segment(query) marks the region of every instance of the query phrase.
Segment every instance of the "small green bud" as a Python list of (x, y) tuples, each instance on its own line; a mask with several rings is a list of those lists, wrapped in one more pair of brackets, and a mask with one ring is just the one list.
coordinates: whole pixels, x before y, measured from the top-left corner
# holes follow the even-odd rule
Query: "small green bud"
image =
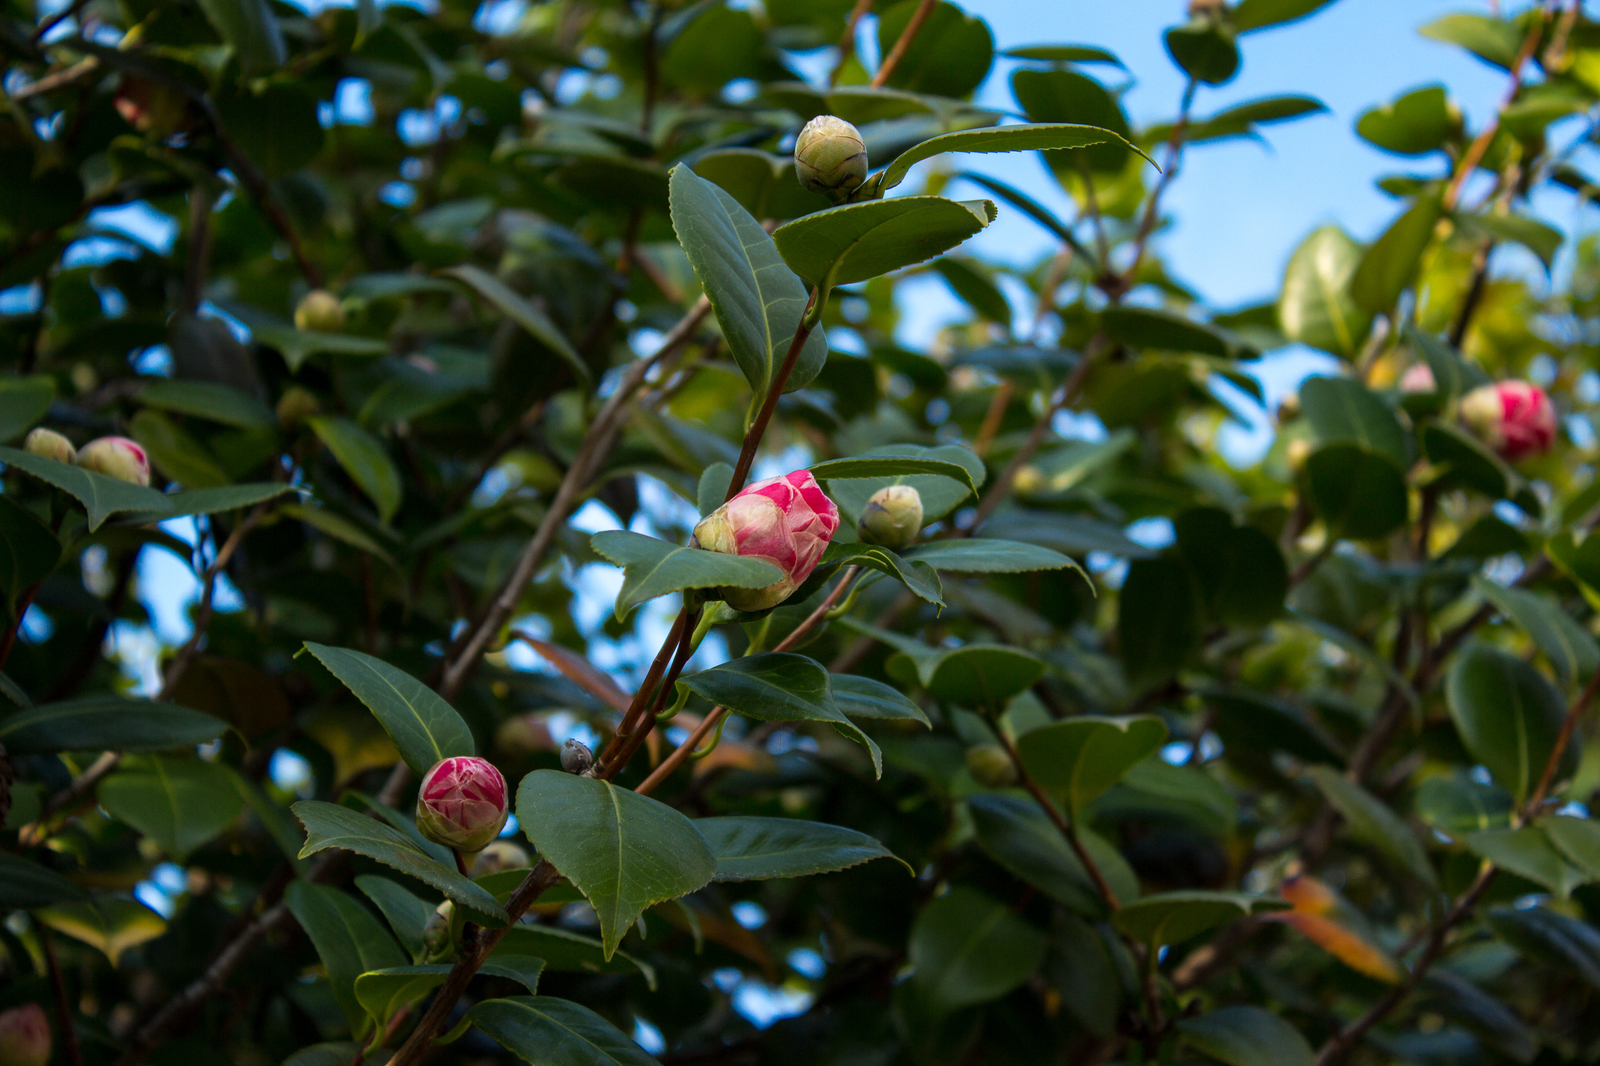
[(425, 924), (422, 937), (428, 959), (435, 959), (448, 955), (451, 947), (451, 930), (453, 915), (453, 904), (447, 900), (439, 905)]
[(531, 866), (531, 860), (527, 850), (508, 840), (496, 840), (474, 856), (469, 867), (469, 874), (473, 879), (489, 874)]
[(808, 190), (841, 200), (865, 181), (868, 167), (868, 156), (860, 132), (850, 123), (831, 115), (822, 115), (814, 118), (804, 126), (795, 144), (794, 156), (797, 175), (801, 184)]
[(968, 749), (965, 754), (966, 765), (971, 776), (982, 786), (993, 789), (1003, 789), (1015, 785), (1019, 779), (1016, 767), (1007, 751), (1001, 745), (992, 743), (978, 745)]
[(337, 333), (343, 331), (345, 323), (345, 314), (340, 300), (327, 290), (318, 289), (310, 292), (299, 301), (294, 314), (294, 320), (297, 330)]
[(858, 526), (858, 534), (862, 541), (898, 551), (913, 543), (921, 531), (924, 513), (919, 492), (911, 486), (895, 485), (882, 488), (872, 495), (863, 511)]
[(294, 385), (285, 390), (276, 406), (276, 414), (281, 425), (285, 428), (293, 428), (319, 411), (320, 403), (317, 397), (302, 386)]
[(24, 442), (24, 448), (28, 453), (66, 463), (76, 463), (77, 451), (69, 440), (61, 434), (42, 427), (38, 427), (29, 432)]

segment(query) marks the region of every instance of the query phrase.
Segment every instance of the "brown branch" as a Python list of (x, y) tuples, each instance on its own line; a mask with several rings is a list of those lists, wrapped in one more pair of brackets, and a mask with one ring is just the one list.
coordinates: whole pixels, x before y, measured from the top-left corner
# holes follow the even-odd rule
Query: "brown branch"
[(54, 1005), (62, 1035), (63, 1050), (69, 1066), (83, 1066), (83, 1059), (73, 1020), (73, 1014), (55, 948), (53, 930), (41, 921), (38, 925), (40, 944), (47, 964)]
[(1002, 729), (996, 728), (994, 732), (1011, 759), (1018, 775), (1019, 784), (1033, 796), (1038, 805), (1065, 838), (1091, 879), (1109, 910), (1114, 911), (1120, 909), (1120, 902), (1096, 864), (1081, 842), (1074, 822), (1064, 814), (1044, 790), (1029, 775), (1015, 745)]
[[(1191, 76), (1187, 82), (1183, 95), (1179, 113), (1167, 143), (1166, 165), (1146, 204), (1135, 239), (1133, 260), (1120, 278), (1122, 293), (1129, 289), (1144, 257), (1149, 239), (1159, 219), (1159, 205), (1161, 197), (1178, 172), (1182, 149), (1189, 125), (1191, 108), (1198, 86), (1197, 80)], [(1118, 300), (1120, 292), (1111, 297)]]
[(1522, 85), (1522, 71), (1543, 33), (1550, 17), (1550, 8), (1541, 8), (1539, 19), (1531, 25), (1509, 70), (1509, 84), (1494, 115), (1464, 153), (1441, 201), (1446, 211), (1454, 208), (1466, 181), (1482, 160), (1498, 129), (1502, 115), (1513, 102)]
[(1600, 670), (1597, 670), (1577, 698), (1572, 702), (1564, 719), (1556, 741), (1548, 757), (1537, 786), (1524, 808), (1524, 821), (1530, 820), (1537, 812), (1552, 786), (1561, 761), (1569, 745), (1578, 720), (1600, 690)]
[(785, 358), (771, 381), (762, 406), (747, 432), (727, 490), (724, 502), (731, 499), (743, 488), (761, 441), (799, 356), (813, 328), (808, 319), (820, 295), (818, 288), (813, 288)]
[(1015, 392), (1014, 382), (1009, 378), (1004, 378), (996, 389), (972, 447), (975, 454), (981, 458), (985, 456), (1002, 423), (1008, 405)]
[[(100, 60), (96, 57), (90, 56), (70, 66), (46, 75), (30, 83), (11, 95), (11, 99), (18, 102), (65, 87), (94, 73), (100, 66)], [(62, 17), (71, 12), (63, 12)]]
[(874, 0), (857, 0), (846, 21), (846, 27), (839, 44), (839, 56), (829, 75), (827, 84), (830, 89), (835, 86), (843, 69), (854, 54), (856, 34), (860, 19), (871, 9)]
[(883, 60), (871, 83), (871, 88), (883, 88), (938, 3), (938, 0), (920, 0), (919, 6), (912, 15), (904, 30), (888, 55)]

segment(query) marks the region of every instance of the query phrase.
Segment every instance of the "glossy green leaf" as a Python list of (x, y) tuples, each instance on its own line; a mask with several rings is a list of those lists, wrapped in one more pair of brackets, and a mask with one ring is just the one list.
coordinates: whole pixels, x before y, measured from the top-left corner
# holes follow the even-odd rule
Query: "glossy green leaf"
[(963, 464), (934, 456), (922, 451), (898, 455), (881, 451), (875, 454), (826, 461), (814, 464), (808, 469), (817, 480), (823, 482), (894, 478), (896, 483), (902, 483), (910, 476), (920, 475), (944, 477), (961, 483), (972, 493), (976, 494), (978, 487), (970, 470)]
[(1132, 347), (1141, 349), (1196, 353), (1229, 358), (1255, 354), (1216, 327), (1196, 321), (1174, 312), (1128, 305), (1108, 307), (1102, 314), (1102, 324), (1112, 338)]
[(34, 455), (18, 449), (0, 446), (0, 461), (48, 482), (77, 499), (87, 510), (89, 531), (94, 531), (112, 514), (129, 511), (169, 513), (169, 505), (163, 495), (155, 490), (111, 478), (59, 461)]
[(1413, 800), (1413, 808), (1418, 817), (1431, 828), (1457, 839), (1476, 831), (1509, 826), (1514, 804), (1509, 793), (1500, 787), (1476, 782), (1458, 770), (1452, 777), (1431, 777), (1420, 784)]
[(34, 918), (55, 930), (91, 946), (104, 953), (115, 968), (125, 951), (159, 937), (166, 932), (167, 923), (160, 915), (133, 899), (103, 896), (87, 902), (69, 902), (36, 909), (32, 913)]
[[(545, 969), (550, 972), (572, 972), (586, 974), (640, 974), (653, 992), (657, 986), (654, 968), (625, 951), (618, 950), (609, 956), (600, 940), (554, 926), (527, 924), (517, 924), (507, 931), (495, 949), (494, 955), (506, 954), (537, 957), (545, 962)], [(547, 891), (540, 900), (548, 899), (551, 893)]]
[(282, 68), (287, 61), (288, 53), (282, 30), (267, 0), (199, 0), (199, 6), (216, 30), (233, 50), (245, 72), (254, 75), (266, 74)]
[(549, 996), (497, 998), (476, 1004), (467, 1015), (472, 1024), (532, 1066), (657, 1066), (656, 1061), (604, 1018), (579, 1004)]
[(1120, 909), (1112, 918), (1112, 924), (1120, 931), (1140, 942), (1158, 947), (1182, 942), (1238, 918), (1265, 911), (1285, 909), (1288, 905), (1280, 900), (1233, 893), (1198, 890), (1162, 892), (1145, 897)]
[(935, 196), (911, 196), (844, 205), (797, 219), (782, 226), (772, 235), (778, 250), (789, 267), (805, 281), (830, 287), (864, 281), (930, 259), (964, 242), (994, 220), (997, 209), (987, 200), (957, 202)]
[(354, 878), (355, 885), (378, 909), (405, 950), (414, 958), (420, 957), (424, 949), (423, 932), (428, 920), (435, 912), (435, 905), (418, 897), (395, 881), (367, 873)]
[(1242, 34), (1293, 22), (1311, 15), (1332, 3), (1334, 0), (1243, 0), (1232, 10), (1232, 21), (1236, 31)]
[[(420, 999), (433, 989), (443, 984), (454, 967), (446, 964), (419, 964), (371, 970), (360, 974), (354, 981), (354, 993), (359, 1004), (367, 1013), (375, 1032), (384, 1032), (395, 1013)], [(483, 975), (507, 978), (522, 984), (530, 994), (536, 994), (543, 960), (526, 956), (498, 954), (480, 965), (478, 972)]]
[[(1567, 711), (1561, 696), (1534, 667), (1513, 656), (1483, 645), (1473, 645), (1459, 653), (1447, 677), (1446, 692), (1450, 715), (1468, 752), (1522, 803), (1540, 779)], [(1575, 748), (1568, 745), (1558, 775), (1565, 776), (1576, 762)]]
[(1407, 92), (1390, 103), (1366, 111), (1357, 120), (1356, 131), (1360, 137), (1382, 149), (1402, 155), (1420, 155), (1440, 149), (1463, 131), (1461, 111), (1450, 101), (1444, 86), (1432, 85)]
[(1254, 526), (1235, 526), (1230, 514), (1218, 508), (1191, 508), (1174, 520), (1178, 549), (1194, 577), (1207, 614), (1224, 625), (1244, 627), (1264, 626), (1282, 616), (1290, 579), (1284, 558), (1273, 538)]
[(918, 546), (907, 553), (909, 559), (929, 564), (937, 570), (964, 573), (1016, 573), (1046, 570), (1071, 569), (1088, 579), (1078, 564), (1071, 558), (1049, 548), (1023, 542), (984, 537), (932, 541)]
[(253, 327), (253, 338), (257, 343), (278, 350), (291, 370), (297, 372), (312, 355), (321, 354), (369, 359), (388, 354), (391, 348), (386, 341), (352, 334), (305, 331), (279, 325), (262, 325)]
[(541, 309), (508, 286), (497, 277), (472, 264), (459, 264), (440, 272), (462, 282), (567, 363), (580, 383), (587, 385), (590, 379), (588, 368), (569, 340)]
[(968, 448), (960, 445), (945, 445), (931, 448), (910, 444), (891, 444), (872, 449), (857, 456), (857, 460), (869, 460), (881, 455), (891, 458), (925, 458), (961, 466), (968, 476), (959, 480), (939, 474), (901, 474), (861, 479), (837, 479), (829, 482), (829, 492), (849, 525), (857, 523), (870, 497), (883, 488), (893, 485), (906, 485), (916, 489), (922, 501), (925, 525), (938, 521), (969, 499), (985, 483), (986, 471), (983, 461)]
[[(1287, 95), (1252, 100), (1230, 107), (1207, 118), (1192, 120), (1186, 129), (1184, 139), (1186, 144), (1193, 145), (1240, 137), (1258, 136), (1258, 126), (1285, 121), (1327, 111), (1326, 106), (1311, 96)], [(1147, 143), (1171, 139), (1172, 128), (1162, 124), (1143, 129), (1142, 137)]]
[[(786, 356), (803, 318), (808, 298), (807, 289), (784, 264), (776, 245), (761, 224), (728, 193), (680, 164), (670, 178), (672, 220), (680, 242), (712, 305), (734, 358), (756, 395), (765, 396), (774, 374)], [(785, 386), (786, 393), (805, 386), (817, 376), (827, 356), (827, 342), (820, 327), (809, 335)]]
[(113, 817), (129, 825), (157, 843), (174, 860), (183, 864), (190, 853), (222, 832), (243, 811), (243, 800), (231, 781), (233, 771), (226, 766), (190, 758), (151, 756), (135, 762), (125, 761), (118, 770), (99, 783), (97, 795), (101, 806)]
[(47, 375), (35, 375), (24, 377), (8, 377), (0, 381), (0, 442), (7, 442), (22, 436), (44, 417), (56, 395), (55, 380)]
[(1386, 535), (1406, 522), (1408, 502), (1406, 484), (1401, 468), (1388, 456), (1351, 443), (1335, 443), (1318, 449), (1306, 462), (1306, 475), (1312, 503), (1318, 515), (1328, 526), (1330, 536), (1351, 539), (1375, 539)]
[(157, 752), (190, 747), (216, 739), (228, 728), (224, 721), (180, 706), (102, 695), (39, 706), (0, 718), (0, 741), (11, 754), (46, 754), (67, 751)]
[(1593, 989), (1600, 990), (1600, 929), (1579, 918), (1575, 918), (1541, 906), (1523, 909), (1510, 906), (1490, 908), (1486, 916), (1487, 923), (1499, 937), (1532, 958), (1551, 963), (1577, 976)]
[(327, 971), (334, 996), (353, 1035), (360, 1038), (370, 1031), (371, 1020), (356, 994), (356, 984), (362, 973), (405, 966), (407, 961), (394, 941), (374, 916), (351, 897), (331, 887), (300, 880), (290, 884), (284, 896), (289, 909), (316, 949)]
[(1003, 57), (1054, 62), (1105, 63), (1121, 67), (1125, 65), (1115, 54), (1103, 48), (1090, 45), (1069, 44), (1065, 45), (1045, 45), (1010, 48), (1001, 53)]
[(1474, 437), (1455, 426), (1437, 422), (1429, 422), (1423, 426), (1421, 436), (1423, 449), (1429, 461), (1444, 469), (1438, 483), (1441, 488), (1464, 488), (1481, 493), (1493, 499), (1504, 498), (1511, 495), (1519, 480), (1513, 471), (1499, 458)]
[(897, 689), (876, 680), (851, 674), (831, 674), (830, 681), (834, 705), (848, 717), (860, 717), (874, 719), (911, 719), (931, 728), (931, 723), (922, 709)]
[(1390, 458), (1398, 466), (1404, 467), (1408, 459), (1406, 435), (1394, 412), (1366, 387), (1350, 378), (1314, 376), (1303, 382), (1300, 391), (1302, 410), (1320, 444), (1353, 443)]
[(1515, 23), (1507, 19), (1475, 14), (1448, 14), (1424, 25), (1418, 30), (1423, 36), (1463, 47), (1488, 63), (1503, 69), (1510, 69), (1521, 46), (1524, 33)]
[(1476, 215), (1456, 215), (1456, 222), (1467, 235), (1486, 237), (1491, 240), (1521, 244), (1537, 256), (1548, 272), (1566, 237), (1561, 230), (1527, 216), (1487, 213)]
[(1421, 842), (1403, 819), (1379, 799), (1331, 766), (1319, 765), (1308, 768), (1307, 773), (1326, 799), (1345, 820), (1351, 838), (1377, 850), (1429, 888), (1435, 887), (1437, 882), (1432, 865)]
[(737, 556), (677, 545), (621, 529), (594, 534), (590, 542), (597, 553), (624, 569), (624, 581), (616, 602), (615, 615), (620, 621), (636, 605), (666, 594), (687, 589), (740, 588), (762, 588), (783, 580), (784, 574), (775, 564), (763, 558)]
[(402, 480), (382, 441), (347, 419), (320, 416), (309, 419), (309, 423), (340, 465), (374, 505), (380, 521), (388, 523), (400, 506), (403, 490)]
[[(215, 514), (245, 509), (267, 501), (298, 492), (294, 486), (271, 482), (255, 482), (178, 492), (167, 495), (169, 510), (150, 518), (162, 518), (189, 515)], [(136, 513), (129, 518), (134, 521), (147, 516)]]
[(1330, 225), (1317, 229), (1304, 240), (1291, 257), (1286, 268), (1278, 303), (1278, 317), (1285, 334), (1292, 340), (1354, 360), (1373, 321), (1372, 314), (1358, 306), (1350, 293), (1350, 284), (1362, 254), (1361, 246), (1339, 227)]
[(692, 823), (705, 839), (716, 861), (714, 880), (721, 882), (790, 878), (838, 871), (878, 858), (896, 858), (891, 851), (871, 836), (844, 827), (795, 819), (748, 816), (701, 818)]
[(440, 696), (408, 674), (372, 656), (349, 649), (335, 648), (307, 641), (304, 647), (373, 712), (395, 743), (405, 761), (419, 777), (445, 758), (476, 755), (475, 743), (466, 722)]
[(1405, 337), (1429, 367), (1433, 375), (1436, 390), (1448, 400), (1452, 400), (1489, 381), (1487, 374), (1475, 364), (1467, 361), (1443, 339), (1412, 327), (1406, 327)]
[(1186, 566), (1177, 560), (1168, 558), (1135, 559), (1131, 564), (1119, 594), (1117, 626), (1123, 666), (1131, 685), (1146, 688), (1170, 677), (1199, 645), (1203, 620), (1197, 590)]
[(1176, 64), (1195, 80), (1211, 85), (1220, 85), (1230, 81), (1237, 72), (1240, 64), (1240, 56), (1232, 28), (1225, 23), (1202, 17), (1191, 18), (1189, 23), (1166, 30), (1163, 38), (1168, 53)]
[(957, 297), (967, 303), (979, 317), (1009, 329), (1013, 318), (1013, 312), (1003, 291), (989, 272), (974, 260), (962, 257), (947, 256), (933, 262), (931, 269), (943, 279)]
[(1227, 1066), (1312, 1066), (1314, 1059), (1313, 1051), (1303, 1035), (1290, 1023), (1263, 1008), (1247, 1005), (1238, 1005), (1217, 1009), (1197, 1016), (1180, 1019), (1176, 1026), (1185, 1042), (1195, 1049)]
[(1138, 148), (1111, 130), (1070, 123), (1031, 123), (958, 131), (927, 140), (900, 154), (885, 168), (879, 188), (884, 193), (900, 184), (915, 164), (945, 152), (980, 153), (998, 153), (1039, 150), (1067, 150), (1118, 140), (1143, 156)]
[(1472, 587), (1500, 612), (1523, 629), (1555, 669), (1559, 678), (1566, 683), (1584, 680), (1600, 666), (1600, 642), (1556, 603), (1533, 591), (1499, 585), (1480, 575), (1473, 575)]
[(607, 782), (553, 770), (537, 770), (524, 777), (517, 791), (517, 817), (539, 854), (581, 890), (599, 916), (602, 939), (608, 959), (641, 912), (653, 904), (683, 896), (704, 886), (715, 876), (715, 857), (691, 821), (670, 807)]
[(1538, 827), (1561, 855), (1591, 880), (1600, 879), (1600, 824), (1589, 818), (1553, 816), (1539, 822)]
[(1518, 828), (1491, 829), (1469, 834), (1463, 840), (1470, 851), (1507, 871), (1546, 888), (1562, 899), (1567, 898), (1575, 887), (1594, 878), (1592, 874), (1570, 862), (1539, 826), (1525, 826)]
[[(965, 798), (979, 845), (1001, 866), (1070, 910), (1088, 917), (1103, 917), (1108, 911), (1095, 883), (1055, 824), (1041, 811), (1033, 798), (1010, 794), (982, 793)], [(1138, 897), (1138, 880), (1116, 849), (1087, 831), (1080, 830), (1080, 838), (1119, 901), (1128, 902)]]
[[(920, 93), (959, 98), (967, 96), (982, 82), (993, 64), (994, 38), (985, 20), (964, 11), (955, 4), (941, 0), (933, 8), (887, 81), (888, 86)], [(918, 11), (921, 0), (901, 0), (879, 11), (877, 39), (880, 56), (888, 56)]]
[(454, 902), (502, 923), (507, 920), (506, 912), (487, 891), (431, 857), (406, 835), (395, 828), (343, 806), (319, 801), (308, 800), (295, 803), (291, 809), (307, 829), (307, 839), (299, 855), (306, 857), (332, 847), (356, 852), (437, 889)]
[(1012, 697), (1033, 685), (1043, 674), (1046, 665), (1035, 656), (1023, 650), (1003, 645), (975, 643), (949, 650), (929, 649), (914, 656), (908, 655), (891, 658), (887, 668), (892, 677), (907, 683), (917, 682), (936, 698), (959, 706), (999, 710)]
[(28, 510), (8, 497), (0, 496), (0, 596), (8, 605), (26, 590), (54, 570), (62, 555), (62, 546), (54, 533)]
[(900, 581), (912, 592), (920, 598), (941, 607), (945, 606), (941, 583), (936, 572), (925, 562), (908, 561), (886, 548), (861, 542), (842, 543), (837, 541), (830, 544), (819, 565), (860, 566), (879, 571)]
[(931, 1008), (938, 1014), (996, 999), (1022, 984), (1043, 961), (1044, 941), (1037, 930), (1003, 904), (971, 888), (959, 885), (927, 905), (913, 924), (907, 949), (915, 984)]
[(1120, 781), (1131, 768), (1158, 751), (1167, 738), (1167, 729), (1159, 718), (1145, 716), (1114, 718), (1083, 716), (1058, 721), (1018, 737), (1017, 746), (1026, 769), (1035, 782), (1065, 799), (1068, 812), (1074, 817), (1086, 805)]
[(1357, 306), (1372, 314), (1389, 313), (1416, 273), (1422, 254), (1433, 237), (1435, 225), (1442, 215), (1442, 204), (1436, 196), (1426, 196), (1404, 211), (1366, 251), (1350, 280), (1350, 294)]
[(241, 428), (275, 428), (278, 420), (271, 407), (259, 399), (231, 386), (213, 382), (182, 380), (163, 380), (147, 386), (138, 394), (138, 401), (145, 406), (157, 408)]
[(87, 890), (50, 869), (20, 856), (0, 852), (0, 907), (7, 911), (75, 901), (86, 901), (89, 897)]
[(215, 458), (192, 436), (160, 412), (146, 409), (136, 414), (129, 424), (130, 433), (144, 448), (157, 471), (188, 489), (201, 489), (226, 485), (229, 479), (217, 464)]

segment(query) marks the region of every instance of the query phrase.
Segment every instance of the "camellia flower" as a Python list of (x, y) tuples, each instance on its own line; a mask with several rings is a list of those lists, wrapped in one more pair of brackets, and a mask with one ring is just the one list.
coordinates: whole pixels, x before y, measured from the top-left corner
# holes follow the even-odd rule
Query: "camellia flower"
[(784, 571), (785, 578), (761, 589), (724, 588), (717, 591), (730, 606), (739, 611), (760, 611), (784, 601), (812, 573), (839, 524), (838, 510), (807, 469), (751, 484), (696, 525), (693, 536), (698, 547), (715, 552), (767, 559)]
[(858, 523), (858, 534), (862, 541), (896, 550), (902, 549), (913, 543), (921, 530), (924, 514), (922, 502), (918, 490), (905, 484), (881, 488), (870, 497)]
[(487, 760), (469, 756), (447, 758), (435, 765), (424, 778), (419, 789), (416, 811), (418, 828), (427, 839), (462, 851), (477, 852), (495, 840), (506, 822), (509, 814), (507, 786), (501, 773)]
[(794, 157), (798, 179), (806, 189), (839, 200), (862, 184), (867, 174), (868, 156), (860, 132), (851, 123), (831, 115), (820, 115), (810, 120), (802, 129), (795, 144)]
[(67, 463), (76, 462), (77, 452), (71, 442), (61, 434), (43, 427), (39, 427), (30, 431), (24, 441), (24, 448), (28, 453), (38, 456), (50, 458)]
[(76, 462), (81, 467), (103, 475), (142, 486), (148, 486), (150, 481), (150, 468), (146, 451), (136, 442), (126, 437), (108, 436), (91, 441), (78, 451)]
[(51, 1057), (52, 1035), (45, 1011), (36, 1003), (28, 1004), (0, 1012), (0, 1064), (7, 1066), (45, 1066)]
[(1399, 380), (1399, 387), (1402, 393), (1409, 394), (1432, 393), (1437, 391), (1436, 381), (1429, 365), (1425, 363), (1415, 363), (1402, 374)]
[(1557, 425), (1554, 407), (1543, 390), (1525, 381), (1511, 380), (1482, 386), (1469, 392), (1461, 401), (1461, 418), (1475, 434), (1509, 462), (1546, 452), (1554, 443)]

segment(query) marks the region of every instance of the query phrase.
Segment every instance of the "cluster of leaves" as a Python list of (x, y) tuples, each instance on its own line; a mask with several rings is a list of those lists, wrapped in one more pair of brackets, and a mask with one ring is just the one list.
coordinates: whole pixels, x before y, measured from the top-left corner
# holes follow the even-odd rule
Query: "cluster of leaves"
[[(1000, 58), (984, 23), (944, 0), (469, 3), (300, 10), (274, 0), (82, 0), (51, 16), (12, 0), (0, 12), (8, 112), (0, 122), (0, 463), (0, 669), (0, 1011), (32, 1000), (50, 1009), (59, 1066), (180, 1061), (322, 1065), (460, 1057), (545, 1064), (1212, 1061), (1238, 1066), (1374, 1061), (1588, 1062), (1600, 1037), (1600, 833), (1585, 804), (1600, 775), (1587, 707), (1600, 678), (1600, 484), (1592, 475), (1600, 250), (1530, 216), (1529, 196), (1594, 190), (1581, 169), (1600, 97), (1600, 30), (1574, 2), (1439, 19), (1423, 29), (1508, 72), (1507, 104), (1476, 130), (1438, 85), (1363, 114), (1359, 136), (1416, 166), (1380, 184), (1403, 203), (1370, 246), (1331, 226), (1305, 238), (1274, 301), (1219, 315), (1166, 271), (1151, 241), (1184, 153), (1322, 110), (1310, 97), (1281, 95), (1202, 116), (1206, 88), (1231, 80), (1252, 35), (1314, 14), (1327, 0), (1197, 1), (1164, 43), (1188, 83), (1173, 121), (1135, 129), (1122, 108), (1119, 58), (1090, 44), (1039, 45), (1006, 52), (1016, 120), (972, 102)], [(774, 566), (690, 547), (689, 529), (737, 488), (759, 446), (761, 471), (801, 454), (845, 519), (817, 570), (783, 606), (752, 615), (698, 605), (705, 589), (772, 585)], [(413, 781), (442, 757), (479, 753), (505, 771), (530, 865), (479, 873), (421, 836), (407, 810)], [(1512, 376), (1548, 387), (1567, 432), (1551, 452), (1513, 468), (1458, 425), (1457, 401), (1475, 385)], [(1250, 362), (1297, 342), (1331, 357), (1282, 412), (1273, 450), (1243, 469), (1215, 446), (1238, 390), (1263, 400)], [(802, 122), (827, 113), (859, 125), (876, 171), (843, 207), (804, 190), (785, 154)], [(75, 439), (125, 432), (153, 457), (156, 487), (136, 487), (20, 449), (38, 424)], [(185, 643), (142, 662), (152, 558), (188, 565), (202, 590)], [(972, 312), (925, 353), (898, 346), (897, 284), (935, 274)], [(1060, 250), (1026, 269), (949, 254), (1005, 210), (1043, 228)], [(915, 485), (927, 528), (904, 552), (857, 542), (852, 528), (875, 490)], [(956, 170), (966, 152), (1049, 169), (1076, 208), (1066, 219), (994, 176)], [(557, 739), (572, 731), (610, 741), (591, 774), (562, 772)], [(579, 508), (617, 520), (592, 538), (570, 524)], [(612, 618), (590, 620), (597, 586), (618, 589)], [(731, 657), (682, 662), (712, 632)], [(870, 32), (882, 61), (868, 70), (854, 44)], [(1419, 364), (1431, 387), (1397, 386)]]

